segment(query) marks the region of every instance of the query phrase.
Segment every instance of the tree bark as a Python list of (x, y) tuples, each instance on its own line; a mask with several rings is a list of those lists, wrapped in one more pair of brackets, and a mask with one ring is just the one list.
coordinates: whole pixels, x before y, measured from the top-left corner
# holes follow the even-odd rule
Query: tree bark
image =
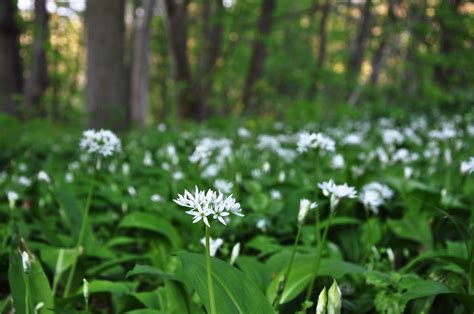
[(176, 96), (178, 107), (178, 113), (181, 118), (197, 119), (201, 119), (202, 105), (199, 91), (192, 79), (192, 73), (187, 54), (187, 7), (190, 0), (165, 0), (166, 13), (167, 17), (167, 29), (173, 66), (174, 78), (176, 85)]
[(133, 124), (141, 128), (145, 127), (146, 123), (146, 117), (148, 110), (148, 99), (149, 77), (150, 53), (151, 27), (151, 21), (154, 14), (155, 0), (142, 0), (141, 6), (135, 10), (134, 43), (132, 65), (131, 92), (131, 98), (130, 102), (131, 106), (131, 118)]
[(370, 35), (371, 16), (372, 0), (367, 0), (361, 10), (361, 17), (356, 36), (353, 41), (351, 46), (349, 59), (348, 62), (348, 67), (347, 71), (350, 79), (351, 80), (358, 77), (363, 60), (365, 52), (367, 39)]
[(23, 69), (20, 54), (19, 36), (20, 32), (16, 21), (17, 17), (17, 2), (13, 0), (2, 0), (0, 3), (0, 107), (3, 112), (13, 115), (18, 115), (19, 111), (18, 105), (19, 103), (18, 98), (23, 90)]
[(396, 27), (397, 20), (394, 11), (395, 0), (388, 0), (388, 8), (387, 17), (383, 25), (383, 32), (378, 46), (374, 54), (372, 61), (372, 71), (370, 77), (370, 82), (372, 85), (376, 85), (378, 80), (379, 74), (385, 63), (389, 49), (389, 43), (392, 37), (393, 31)]
[(246, 76), (242, 102), (243, 101), (244, 109), (247, 113), (256, 112), (255, 93), (255, 84), (262, 78), (264, 65), (265, 63), (267, 53), (265, 40), (272, 30), (273, 22), (273, 14), (276, 8), (276, 0), (262, 0), (261, 5), (261, 12), (257, 24), (257, 33), (253, 44), (250, 65)]
[(47, 52), (47, 47), (49, 39), (49, 29), (48, 27), (49, 15), (46, 8), (46, 0), (35, 0), (34, 10), (35, 14), (34, 31), (34, 38), (32, 46), (32, 55), (30, 73), (25, 85), (24, 98), (25, 96), (25, 106), (33, 113), (44, 117), (47, 113), (46, 107), (40, 103), (45, 93), (49, 83), (48, 73)]
[(127, 126), (127, 113), (128, 109), (126, 72), (124, 60), (124, 35), (125, 31), (124, 18), (125, 0), (87, 0), (86, 16), (87, 54), (87, 85), (86, 90), (87, 106), (89, 117), (89, 126), (93, 128), (103, 127), (118, 130), (124, 130)]

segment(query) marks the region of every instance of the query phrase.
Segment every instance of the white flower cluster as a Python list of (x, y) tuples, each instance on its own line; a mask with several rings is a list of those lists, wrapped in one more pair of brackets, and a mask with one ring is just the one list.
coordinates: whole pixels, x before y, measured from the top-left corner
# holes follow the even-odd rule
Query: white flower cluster
[(84, 131), (80, 144), (81, 149), (90, 154), (96, 154), (102, 157), (110, 156), (120, 151), (121, 149), (121, 140), (111, 131), (102, 129), (98, 131), (92, 130), (88, 130)]
[(378, 208), (383, 205), (385, 201), (393, 197), (393, 191), (387, 186), (378, 182), (374, 182), (367, 184), (363, 187), (359, 198), (363, 204), (367, 209), (372, 210), (376, 215), (378, 212)]
[(337, 185), (331, 178), (329, 181), (320, 183), (319, 182), (318, 186), (322, 191), (324, 196), (330, 197), (331, 210), (334, 210), (342, 198), (357, 198), (357, 192), (354, 187), (350, 187), (345, 183), (341, 185)]
[(311, 149), (319, 148), (324, 151), (335, 151), (335, 141), (322, 133), (313, 133), (303, 132), (299, 134), (297, 144), (297, 149), (299, 153), (303, 153)]
[(185, 190), (184, 195), (178, 194), (178, 198), (173, 201), (181, 206), (191, 208), (186, 213), (193, 216), (193, 224), (201, 220), (210, 228), (208, 217), (211, 216), (213, 219), (218, 220), (225, 225), (227, 224), (225, 218), (232, 214), (243, 217), (244, 216), (241, 212), (241, 207), (232, 196), (225, 196), (220, 191), (216, 192), (210, 189), (207, 192), (201, 191), (195, 186), (195, 192), (193, 194)]
[(474, 172), (474, 157), (472, 157), (467, 161), (462, 161), (461, 164), (460, 169), (462, 174), (466, 174), (469, 173), (469, 174)]

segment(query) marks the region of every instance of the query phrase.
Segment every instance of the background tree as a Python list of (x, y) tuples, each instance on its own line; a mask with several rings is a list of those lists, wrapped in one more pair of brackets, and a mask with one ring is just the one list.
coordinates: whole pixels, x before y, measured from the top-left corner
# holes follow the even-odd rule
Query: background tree
[(19, 97), (23, 88), (23, 71), (22, 62), (20, 56), (20, 50), (19, 37), (20, 33), (18, 25), (17, 4), (16, 0), (2, 0), (0, 3), (0, 106), (3, 112), (11, 114), (18, 114), (19, 110)]
[(88, 0), (86, 11), (87, 65), (87, 78), (86, 97), (89, 126), (94, 128), (105, 127), (117, 130), (127, 128), (128, 103), (127, 96), (127, 81), (124, 57), (125, 51), (124, 35), (125, 31), (124, 18), (125, 0)]
[(29, 75), (25, 85), (24, 96), (24, 100), (26, 107), (29, 110), (42, 116), (46, 116), (46, 109), (44, 105), (41, 101), (45, 93), (49, 83), (48, 74), (47, 52), (49, 42), (48, 27), (49, 15), (46, 6), (46, 0), (35, 0), (34, 7), (34, 24), (33, 28), (34, 38), (32, 46), (31, 59), (31, 63), (29, 71)]

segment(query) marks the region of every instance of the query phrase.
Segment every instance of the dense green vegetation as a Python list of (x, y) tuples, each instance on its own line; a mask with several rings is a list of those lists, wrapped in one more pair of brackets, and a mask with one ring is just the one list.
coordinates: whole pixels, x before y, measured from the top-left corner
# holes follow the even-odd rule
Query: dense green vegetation
[[(436, 119), (421, 117), (400, 121), (393, 119), (349, 119), (342, 125), (313, 123), (306, 126), (277, 123), (255, 124), (251, 120), (240, 126), (222, 123), (178, 128), (162, 125), (145, 131), (123, 135), (121, 152), (102, 159), (100, 170), (96, 170), (96, 159), (79, 148), (81, 132), (59, 129), (40, 123), (23, 126), (3, 120), (16, 134), (2, 133), (2, 162), (5, 166), (0, 183), (3, 192), (16, 192), (18, 197), (10, 206), (6, 193), (1, 198), (2, 233), (1, 264), (7, 271), (1, 274), (3, 312), (14, 306), (19, 313), (25, 313), (25, 285), (29, 282), (30, 314), (38, 302), (44, 302), (41, 314), (53, 309), (86, 309), (82, 295), (83, 277), (89, 282), (89, 310), (94, 312), (169, 313), (199, 313), (209, 309), (204, 252), (201, 239), (205, 236), (202, 221), (194, 224), (183, 208), (171, 201), (186, 189), (193, 193), (195, 186), (205, 190), (209, 187), (233, 195), (241, 205), (244, 217), (231, 216), (227, 226), (211, 219), (211, 237), (223, 239), (212, 262), (217, 313), (270, 313), (292, 251), (297, 229), (302, 229), (293, 264), (280, 299), (280, 313), (293, 313), (301, 309), (323, 231), (331, 219), (312, 298), (314, 302), (323, 287), (329, 288), (335, 278), (342, 292), (343, 312), (421, 313), (465, 313), (473, 311), (472, 278), (472, 211), (474, 182), (469, 172), (474, 132), (474, 117), (469, 115)], [(341, 199), (330, 219), (330, 200), (316, 184), (329, 180), (355, 187), (359, 197)], [(379, 203), (363, 193), (371, 181), (386, 185), (393, 194)], [(76, 249), (89, 188), (93, 184), (92, 198), (82, 246)], [(325, 136), (318, 147), (305, 146), (300, 134), (304, 131), (319, 132)], [(297, 219), (301, 198), (318, 204), (300, 224)], [(69, 294), (65, 293), (71, 266), (77, 257), (78, 261)], [(31, 270), (23, 273), (21, 252), (27, 252), (32, 263)], [(229, 264), (232, 248), (240, 242), (240, 252), (233, 266)], [(331, 139), (335, 140), (335, 150), (331, 151)]]

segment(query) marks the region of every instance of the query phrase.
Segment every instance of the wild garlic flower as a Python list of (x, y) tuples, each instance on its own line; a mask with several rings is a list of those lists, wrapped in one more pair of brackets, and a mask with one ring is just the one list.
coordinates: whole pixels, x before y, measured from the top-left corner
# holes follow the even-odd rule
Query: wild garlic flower
[(474, 157), (472, 157), (467, 161), (462, 161), (461, 163), (460, 170), (463, 175), (469, 173), (469, 174), (474, 172)]
[(89, 283), (84, 277), (83, 280), (83, 293), (84, 299), (88, 299), (89, 297)]
[(88, 130), (84, 131), (80, 142), (80, 146), (83, 150), (89, 154), (94, 154), (100, 157), (104, 157), (111, 156), (121, 150), (121, 141), (113, 132), (109, 130), (104, 130), (102, 129), (98, 131), (92, 130)]
[(365, 208), (370, 210), (377, 214), (378, 212), (378, 208), (387, 200), (393, 197), (393, 191), (387, 186), (378, 182), (373, 182), (364, 186), (360, 195), (359, 198), (365, 207)]
[(357, 193), (354, 187), (350, 187), (345, 183), (341, 185), (336, 185), (332, 179), (326, 182), (319, 183), (318, 186), (322, 191), (324, 196), (330, 197), (330, 202), (331, 210), (334, 210), (342, 198), (357, 198)]
[(12, 210), (15, 206), (15, 204), (18, 199), (19, 199), (19, 194), (14, 191), (8, 191), (7, 193), (7, 197), (9, 202), (9, 206)]
[[(214, 257), (216, 254), (218, 249), (222, 246), (224, 242), (223, 239), (219, 238), (215, 239), (210, 238), (209, 240), (210, 244), (210, 256)], [(205, 248), (206, 244), (206, 239), (204, 238), (201, 239), (201, 243)]]
[(342, 300), (342, 293), (336, 281), (334, 279), (333, 283), (329, 289), (327, 294), (328, 298), (327, 303), (327, 313), (330, 314), (340, 314), (341, 312)]
[(172, 201), (183, 207), (191, 208), (186, 213), (193, 216), (193, 224), (201, 220), (210, 228), (209, 216), (225, 225), (227, 224), (226, 219), (231, 213), (235, 215), (243, 217), (240, 205), (232, 196), (224, 196), (221, 191), (217, 192), (210, 189), (207, 192), (201, 191), (196, 187), (195, 187), (194, 195), (185, 189), (184, 195), (178, 194), (178, 198)]
[(334, 140), (327, 136), (321, 133), (313, 133), (303, 132), (298, 135), (297, 148), (298, 152), (303, 153), (311, 149), (319, 148), (324, 151), (335, 151), (335, 144)]
[(214, 183), (214, 187), (224, 193), (231, 193), (233, 187), (233, 183), (229, 181), (221, 179), (217, 179)]
[(326, 313), (327, 305), (327, 291), (325, 286), (320, 293), (318, 297), (318, 300), (316, 308), (316, 314), (324, 314)]
[(43, 170), (38, 173), (37, 177), (39, 181), (43, 181), (49, 184), (51, 183), (51, 181), (49, 175)]
[(299, 212), (298, 215), (298, 224), (301, 225), (303, 224), (309, 209), (313, 209), (317, 207), (317, 203), (309, 201), (308, 199), (301, 199), (300, 202)]

